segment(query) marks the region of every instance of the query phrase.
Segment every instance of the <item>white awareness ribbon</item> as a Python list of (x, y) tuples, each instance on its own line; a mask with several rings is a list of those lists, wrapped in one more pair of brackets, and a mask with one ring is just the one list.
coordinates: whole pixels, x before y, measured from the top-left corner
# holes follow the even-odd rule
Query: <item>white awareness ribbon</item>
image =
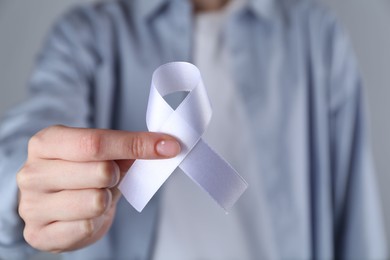
[[(226, 211), (232, 207), (248, 186), (244, 179), (223, 159), (206, 144), (202, 137), (211, 119), (212, 111), (210, 102), (198, 68), (190, 63), (182, 62), (172, 62), (159, 67), (153, 74), (146, 118), (147, 126), (149, 131), (169, 134), (181, 141), (181, 153), (176, 158), (160, 160), (136, 160), (133, 164), (120, 184), (119, 188), (126, 199), (140, 213), (153, 196), (173, 172), (178, 167), (213, 198)], [(171, 93), (184, 91), (189, 92), (185, 98), (175, 110), (169, 105), (163, 97)]]

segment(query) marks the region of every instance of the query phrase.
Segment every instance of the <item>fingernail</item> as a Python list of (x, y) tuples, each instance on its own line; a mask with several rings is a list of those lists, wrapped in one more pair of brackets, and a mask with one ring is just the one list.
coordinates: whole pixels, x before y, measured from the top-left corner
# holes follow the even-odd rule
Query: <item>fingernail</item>
[(159, 155), (167, 157), (173, 157), (179, 154), (181, 149), (180, 145), (177, 141), (173, 140), (163, 140), (159, 142), (158, 142), (156, 146), (156, 150)]
[(110, 190), (108, 189), (106, 189), (105, 207), (105, 212), (110, 208), (112, 200), (112, 194)]
[(119, 167), (116, 162), (113, 162), (114, 166), (114, 170), (112, 174), (112, 178), (111, 185), (110, 184), (109, 188), (115, 187), (118, 183), (120, 179), (120, 171)]

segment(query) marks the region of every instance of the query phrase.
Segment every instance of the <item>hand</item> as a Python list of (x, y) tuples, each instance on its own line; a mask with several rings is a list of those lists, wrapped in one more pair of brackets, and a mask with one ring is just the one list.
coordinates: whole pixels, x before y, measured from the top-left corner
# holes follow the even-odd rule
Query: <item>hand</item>
[(116, 186), (135, 159), (154, 159), (169, 158), (177, 155), (180, 151), (179, 143), (172, 137), (164, 134), (139, 132), (135, 133), (122, 131), (72, 128), (61, 126), (52, 126), (41, 131), (31, 138), (28, 148), (28, 159), (17, 175), (17, 182), (20, 190), (19, 213), (25, 223), (24, 236), (27, 242), (32, 246), (42, 251), (59, 252), (74, 250), (92, 244), (102, 237), (109, 229), (112, 223), (120, 193)]

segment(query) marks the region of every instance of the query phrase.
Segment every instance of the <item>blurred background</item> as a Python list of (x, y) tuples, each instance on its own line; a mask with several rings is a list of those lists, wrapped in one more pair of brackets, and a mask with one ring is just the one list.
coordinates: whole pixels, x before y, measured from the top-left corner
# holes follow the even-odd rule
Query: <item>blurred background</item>
[[(390, 137), (390, 28), (390, 0), (311, 0), (323, 2), (335, 11), (340, 19), (344, 24), (350, 36), (359, 61), (361, 70), (365, 83), (370, 119), (371, 134), (377, 171), (377, 177), (380, 188), (388, 237), (390, 238), (390, 189), (388, 185), (390, 181)], [(93, 0), (36, 0), (32, 1), (18, 0), (0, 0), (0, 117), (10, 107), (23, 100), (25, 96), (26, 84), (32, 68), (34, 59), (44, 37), (54, 20), (69, 7), (78, 3), (95, 1)]]

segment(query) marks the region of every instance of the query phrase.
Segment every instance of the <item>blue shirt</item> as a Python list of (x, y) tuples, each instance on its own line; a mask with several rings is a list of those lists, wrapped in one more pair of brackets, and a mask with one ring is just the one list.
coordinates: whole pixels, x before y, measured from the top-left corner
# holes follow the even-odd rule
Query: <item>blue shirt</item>
[[(260, 169), (259, 176), (263, 188), (262, 192), (271, 221), (267, 230), (268, 246), (274, 247), (281, 259), (385, 259), (387, 253), (365, 117), (361, 81), (355, 59), (349, 42), (334, 16), (316, 2), (301, 0), (293, 1), (251, 0), (226, 25), (226, 43), (231, 52), (233, 78), (240, 91), (250, 120)], [(70, 11), (59, 20), (51, 32), (39, 57), (29, 85), (29, 99), (9, 112), (2, 122), (0, 130), (0, 258), (10, 259), (21, 258), (33, 251), (23, 239), (23, 223), (17, 212), (17, 189), (15, 175), (25, 160), (27, 142), (32, 135), (44, 127), (56, 124), (72, 126), (123, 129), (134, 131), (145, 130), (145, 114), (151, 75), (154, 69), (165, 62), (181, 60), (192, 62), (192, 10), (190, 0), (124, 0), (81, 6)], [(64, 254), (68, 259), (148, 259), (153, 253), (159, 201), (157, 195), (140, 215), (123, 200), (120, 201), (112, 228), (104, 238), (87, 248)], [(255, 226), (263, 220), (251, 217), (251, 208), (258, 205), (252, 204), (241, 209), (247, 220), (245, 230), (251, 238), (248, 248), (262, 247), (256, 243), (258, 235)], [(122, 117), (128, 120), (124, 127)]]

